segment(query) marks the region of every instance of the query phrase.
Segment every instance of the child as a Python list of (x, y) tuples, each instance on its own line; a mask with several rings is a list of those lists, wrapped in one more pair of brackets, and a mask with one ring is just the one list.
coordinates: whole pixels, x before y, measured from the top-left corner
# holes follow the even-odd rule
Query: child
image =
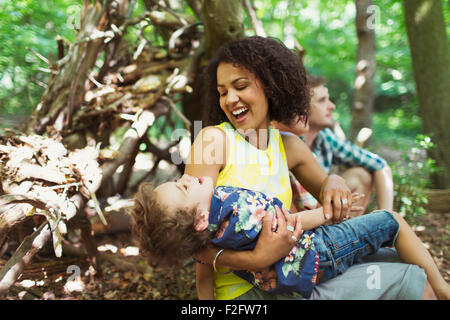
[[(178, 266), (187, 258), (211, 242), (221, 247), (242, 250), (248, 250), (253, 248), (260, 230), (265, 212), (275, 213), (275, 206), (282, 207), (282, 203), (276, 198), (271, 199), (259, 192), (226, 186), (214, 188), (209, 177), (200, 178), (192, 177), (185, 174), (178, 181), (165, 183), (153, 190), (147, 183), (141, 186), (135, 198), (135, 206), (132, 211), (134, 221), (133, 232), (138, 237), (142, 253), (149, 258), (150, 263), (165, 266)], [(297, 292), (308, 299), (316, 282), (323, 282), (342, 273), (360, 257), (374, 253), (381, 247), (395, 244), (398, 253), (404, 262), (418, 265), (424, 269), (437, 297), (443, 299), (450, 298), (450, 287), (442, 277), (428, 252), (400, 215), (386, 211), (378, 211), (345, 221), (338, 225), (323, 226), (324, 220), (320, 208), (295, 214), (299, 218), (305, 231), (288, 256), (262, 272), (232, 271), (236, 274), (264, 290), (280, 293)], [(199, 299), (213, 298), (212, 270), (210, 266), (204, 265), (203, 277), (197, 284)], [(284, 214), (289, 214), (284, 207)]]

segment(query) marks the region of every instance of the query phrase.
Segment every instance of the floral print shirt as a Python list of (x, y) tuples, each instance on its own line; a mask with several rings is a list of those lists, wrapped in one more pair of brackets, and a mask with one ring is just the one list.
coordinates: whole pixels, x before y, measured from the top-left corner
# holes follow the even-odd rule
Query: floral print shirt
[[(262, 220), (266, 212), (275, 214), (275, 205), (282, 209), (283, 203), (278, 198), (271, 198), (260, 192), (228, 186), (217, 186), (212, 199), (209, 218), (209, 230), (213, 232), (212, 243), (220, 247), (238, 250), (250, 250), (255, 247), (259, 233), (262, 227)], [(286, 257), (280, 260), (263, 272), (232, 271), (237, 275), (263, 290), (275, 293), (298, 293), (305, 298), (309, 298), (316, 282), (319, 263), (319, 257), (314, 245), (315, 233), (309, 230), (304, 232), (298, 242)], [(276, 230), (276, 222), (271, 229)]]

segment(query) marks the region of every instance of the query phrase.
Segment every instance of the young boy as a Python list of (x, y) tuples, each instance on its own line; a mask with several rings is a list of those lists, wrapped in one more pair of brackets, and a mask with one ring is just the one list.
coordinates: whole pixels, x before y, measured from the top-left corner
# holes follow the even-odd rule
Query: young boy
[[(154, 189), (148, 184), (141, 185), (135, 199), (135, 205), (131, 213), (134, 220), (133, 232), (138, 238), (142, 254), (147, 257), (152, 265), (167, 266), (178, 266), (187, 258), (210, 243), (226, 248), (245, 250), (254, 248), (262, 223), (262, 218), (267, 212), (274, 214), (276, 205), (282, 209), (282, 203), (276, 198), (272, 199), (259, 192), (244, 189), (225, 186), (214, 188), (211, 178), (205, 177), (199, 178), (183, 175), (178, 181), (165, 183)], [(319, 209), (295, 213), (297, 219), (301, 219), (302, 227), (305, 231), (287, 257), (261, 272), (232, 271), (236, 274), (264, 290), (280, 293), (297, 292), (307, 299), (310, 295), (315, 283), (321, 283), (342, 273), (358, 258), (376, 252), (380, 247), (394, 245), (404, 262), (418, 265), (424, 269), (437, 297), (443, 299), (450, 298), (450, 287), (441, 276), (432, 258), (421, 242), (400, 215), (386, 211), (378, 211), (333, 225), (324, 226), (324, 218)], [(203, 264), (202, 279), (197, 279), (198, 299), (214, 299), (212, 282), (213, 267)], [(290, 214), (284, 207), (284, 214)]]

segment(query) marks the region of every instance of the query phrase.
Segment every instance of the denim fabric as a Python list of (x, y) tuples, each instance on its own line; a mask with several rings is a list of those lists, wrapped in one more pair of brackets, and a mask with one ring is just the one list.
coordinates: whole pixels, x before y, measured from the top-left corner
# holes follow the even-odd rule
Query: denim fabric
[(359, 259), (365, 256), (375, 253), (379, 248), (387, 246), (392, 246), (395, 242), (399, 229), (399, 225), (397, 221), (389, 211), (381, 210), (345, 221), (341, 223), (327, 226), (321, 226), (315, 229), (316, 236), (314, 239), (315, 245), (320, 257), (319, 267), (319, 271), (324, 271), (319, 281), (321, 283), (343, 273)]

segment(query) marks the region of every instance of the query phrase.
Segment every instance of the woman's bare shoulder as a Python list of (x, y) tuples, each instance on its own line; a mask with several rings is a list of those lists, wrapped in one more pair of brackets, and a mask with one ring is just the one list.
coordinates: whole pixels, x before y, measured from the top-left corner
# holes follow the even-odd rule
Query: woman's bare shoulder
[(289, 170), (303, 163), (308, 159), (311, 158), (311, 152), (308, 147), (298, 136), (292, 135), (281, 135), (287, 157)]
[(297, 136), (292, 134), (282, 134), (281, 137), (286, 150), (287, 151), (293, 149), (304, 148), (308, 148), (304, 142)]

